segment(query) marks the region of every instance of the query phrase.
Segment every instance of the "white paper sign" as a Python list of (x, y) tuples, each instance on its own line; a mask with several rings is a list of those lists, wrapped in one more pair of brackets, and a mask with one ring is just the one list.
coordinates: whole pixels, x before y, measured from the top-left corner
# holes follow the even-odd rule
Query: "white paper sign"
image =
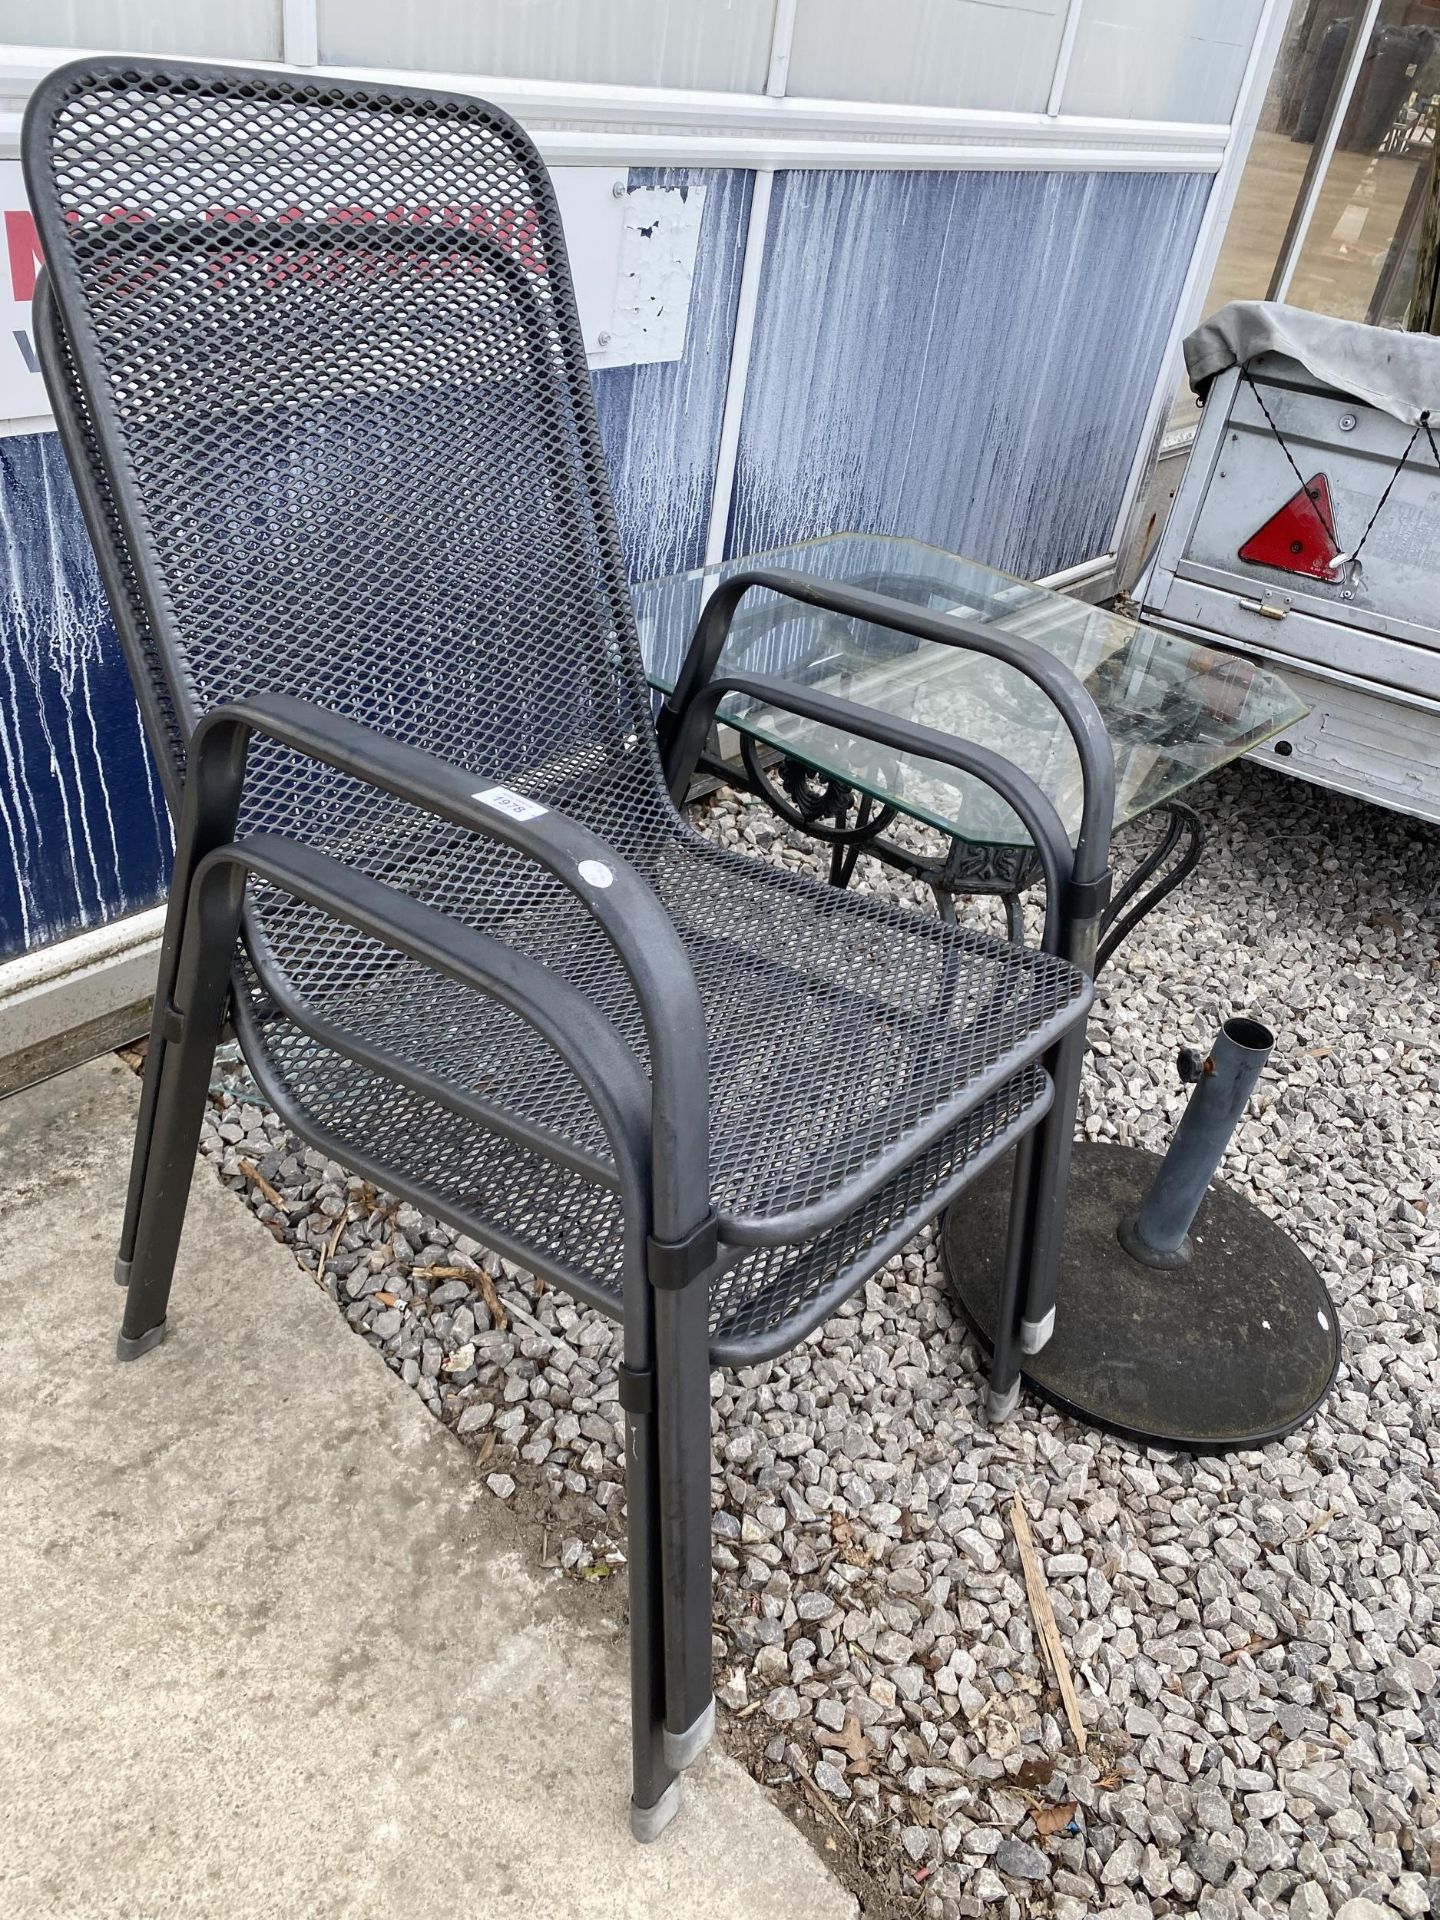
[[(631, 194), (624, 168), (560, 168), (552, 174), (560, 207), (587, 355), (594, 365), (611, 366), (678, 358), (683, 349), (703, 189), (641, 189)], [(0, 160), (0, 215), (3, 219), (3, 258), (0, 262), (0, 424), (46, 418), (50, 411), (35, 351), (30, 304), (42, 258), (18, 160)]]

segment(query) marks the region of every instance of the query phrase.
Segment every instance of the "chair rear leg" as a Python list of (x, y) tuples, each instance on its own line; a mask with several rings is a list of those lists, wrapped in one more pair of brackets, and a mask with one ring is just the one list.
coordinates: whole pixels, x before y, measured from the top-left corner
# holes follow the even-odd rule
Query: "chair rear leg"
[(710, 1431), (708, 1291), (704, 1283), (656, 1289), (656, 1394), (658, 1415), (660, 1514), (664, 1561), (665, 1726), (664, 1749), (667, 1763), (679, 1772), (690, 1765), (709, 1742), (715, 1723), (711, 1642), (712, 1586), (710, 1491), (711, 1446)]
[(222, 1028), (244, 881), (239, 868), (223, 865), (200, 875), (192, 894), (176, 976), (176, 996), (157, 1012), (155, 1026), (163, 1038), (154, 1077), (152, 1124), (147, 1138), (138, 1132), (130, 1174), (136, 1214), (124, 1315), (117, 1350), (122, 1360), (139, 1358), (163, 1339), (169, 1292), (183, 1224), (216, 1047)]
[[(659, 1460), (655, 1392), (653, 1320), (647, 1298), (642, 1309), (645, 1324), (637, 1326), (627, 1304), (626, 1361), (621, 1377), (626, 1416), (632, 1763), (631, 1831), (641, 1843), (655, 1839), (672, 1820), (680, 1805), (680, 1781), (664, 1753), (665, 1665), (663, 1614), (663, 1561), (659, 1520)], [(648, 1285), (629, 1292), (648, 1296)]]
[(162, 980), (157, 983), (154, 1018), (148, 1040), (120, 1241), (114, 1268), (114, 1278), (119, 1285), (128, 1287), (131, 1274), (147, 1165), (154, 1128), (158, 1089), (161, 1076), (165, 1046), (162, 1028), (162, 1013), (170, 997), (162, 966)]
[(218, 751), (212, 747), (204, 765), (191, 768), (177, 825), (167, 915), (155, 987), (154, 1008), (132, 1154), (124, 1217), (114, 1272), (117, 1283), (128, 1287), (133, 1266), (167, 1042), (195, 876), (205, 856), (234, 837), (246, 754), (246, 737), (241, 733)]

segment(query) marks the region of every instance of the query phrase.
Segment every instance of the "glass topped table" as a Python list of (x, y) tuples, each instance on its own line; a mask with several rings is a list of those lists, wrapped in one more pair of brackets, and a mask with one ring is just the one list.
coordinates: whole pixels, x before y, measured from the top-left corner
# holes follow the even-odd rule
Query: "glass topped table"
[[(1243, 658), (1170, 635), (917, 542), (885, 536), (839, 534), (641, 586), (634, 597), (651, 685), (675, 695), (656, 725), (673, 794), (680, 798), (715, 717), (737, 730), (748, 782), (787, 820), (831, 842), (831, 879), (844, 885), (861, 850), (929, 882), (948, 917), (957, 893), (994, 893), (1004, 898), (1014, 941), (1024, 939), (1019, 892), (1047, 872), (1047, 934), (1055, 949), (1092, 972), (1199, 858), (1201, 820), (1180, 796), (1198, 780), (1283, 730), (1307, 711), (1280, 678)], [(1160, 1158), (1127, 1145), (1069, 1138), (1084, 1050), (1083, 1033), (1047, 1055), (1060, 1125), (1047, 1124), (1034, 1149), (1000, 1158), (952, 1202), (941, 1218), (940, 1253), (953, 1303), (992, 1353), (990, 1414), (1003, 1419), (1025, 1380), (1062, 1411), (1138, 1440), (1210, 1452), (1263, 1443), (1302, 1420), (1328, 1388), (1339, 1347), (1333, 1308), (1310, 1262), (1262, 1215), (1223, 1188), (1205, 1193), (1183, 1269), (1166, 1253), (1151, 1264), (1131, 1226), (1159, 1184)], [(1105, 740), (1039, 651), (1070, 669), (1098, 707), (1115, 760), (1114, 828), (1153, 813), (1169, 825), (1106, 905)], [(999, 792), (926, 752), (974, 763), (1027, 810), (1035, 842)], [(934, 836), (884, 830), (902, 814), (943, 834), (941, 857), (915, 851)], [(1231, 1046), (1256, 1048), (1266, 1029), (1252, 1020), (1226, 1023)], [(884, 624), (887, 602), (908, 601), (918, 636)], [(758, 571), (790, 576), (790, 595), (737, 579)], [(1076, 741), (1056, 702), (1067, 704), (1089, 761), (1089, 807)], [(1023, 1215), (1041, 1189), (1062, 1199), (1064, 1211)], [(1204, 1078), (1208, 1067), (1180, 1056), (1181, 1079)], [(1198, 1151), (1193, 1141), (1175, 1163), (1178, 1182)], [(849, 609), (812, 605), (807, 592)], [(1067, 873), (1065, 833), (1077, 857)]]
[[(1176, 799), (1187, 787), (1293, 724), (1307, 710), (1278, 676), (1241, 658), (1163, 632), (911, 539), (840, 533), (647, 583), (634, 592), (648, 679), (660, 691), (671, 691), (705, 599), (726, 577), (759, 565), (810, 573), (1020, 635), (1069, 665), (1095, 699), (1114, 745), (1117, 782), (1115, 828), (1163, 806), (1172, 818), (1167, 844), (1139, 878), (1142, 885), (1190, 836), (1191, 848), (1163, 885), (1125, 916), (1125, 931), (1195, 864), (1200, 821)], [(943, 911), (954, 893), (991, 892), (1013, 898), (1036, 875), (1028, 834), (1003, 800), (973, 776), (733, 694), (720, 706), (719, 719), (739, 732), (749, 781), (787, 819), (833, 844), (832, 878), (843, 885), (862, 849), (924, 878), (935, 888)], [(1052, 800), (1073, 842), (1082, 801), (1079, 758), (1070, 734), (1045, 693), (1007, 664), (802, 604), (757, 588), (740, 605), (716, 669), (784, 679), (990, 747), (1029, 774)], [(946, 834), (951, 851), (937, 862), (881, 837), (896, 815), (906, 815)], [(1133, 876), (1114, 905), (1122, 911), (1139, 897)]]

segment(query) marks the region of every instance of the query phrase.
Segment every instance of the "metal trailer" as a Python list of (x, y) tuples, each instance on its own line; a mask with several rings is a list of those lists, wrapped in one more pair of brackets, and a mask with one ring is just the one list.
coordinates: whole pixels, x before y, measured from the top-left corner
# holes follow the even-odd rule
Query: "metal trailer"
[[(1435, 424), (1413, 427), (1323, 382), (1293, 359), (1271, 352), (1219, 375), (1208, 389), (1197, 439), (1154, 558), (1134, 590), (1145, 619), (1274, 663), (1312, 710), (1304, 720), (1255, 752), (1280, 771), (1428, 820), (1440, 821), (1440, 438)], [(1358, 563), (1345, 559), (1363, 542)]]

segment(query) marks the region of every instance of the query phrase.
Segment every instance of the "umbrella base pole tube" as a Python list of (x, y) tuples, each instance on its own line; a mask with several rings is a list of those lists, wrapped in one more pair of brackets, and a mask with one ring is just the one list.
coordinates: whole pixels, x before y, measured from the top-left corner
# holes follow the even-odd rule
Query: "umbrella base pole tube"
[(1119, 1222), (1118, 1237), (1127, 1254), (1143, 1264), (1161, 1270), (1182, 1269), (1191, 1263), (1194, 1251), (1189, 1231), (1274, 1045), (1274, 1034), (1257, 1020), (1239, 1017), (1226, 1021), (1205, 1060), (1188, 1103), (1158, 1171), (1136, 1214)]

